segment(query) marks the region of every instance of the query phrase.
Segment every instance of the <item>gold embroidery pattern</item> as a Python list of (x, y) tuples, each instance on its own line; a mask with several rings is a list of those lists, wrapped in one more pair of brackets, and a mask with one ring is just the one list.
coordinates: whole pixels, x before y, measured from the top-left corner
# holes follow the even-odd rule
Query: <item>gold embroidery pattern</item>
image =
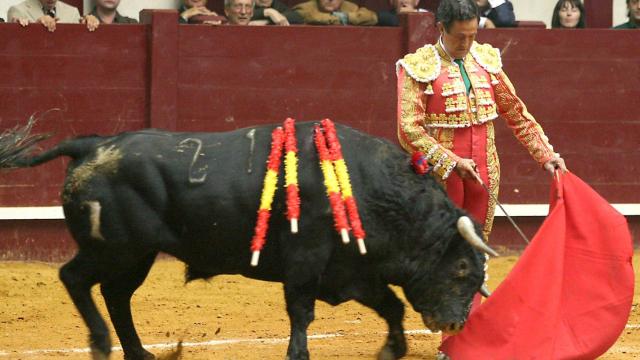
[[(403, 144), (403, 146), (407, 151), (412, 152), (409, 148), (413, 146), (423, 138), (424, 131), (419, 124), (421, 120), (421, 114), (424, 114), (424, 105), (420, 91), (420, 85), (407, 76), (405, 76), (403, 86), (401, 101), (400, 125), (398, 130), (403, 132), (410, 144)], [(403, 143), (403, 137), (399, 136), (401, 143)]]
[(429, 95), (433, 95), (434, 93), (433, 87), (431, 83), (428, 83), (428, 84), (424, 92), (425, 94)]
[(401, 65), (404, 68), (410, 77), (419, 82), (427, 83), (433, 81), (439, 76), (441, 69), (441, 61), (436, 49), (435, 46), (428, 44), (419, 49), (414, 53), (407, 55), (396, 63), (396, 73)]
[(489, 83), (485, 77), (479, 76), (474, 74), (470, 74), (472, 75), (469, 75), (470, 80), (473, 85), (474, 89), (488, 89), (491, 87)]
[(457, 96), (447, 97), (445, 101), (445, 112), (448, 113), (454, 112), (463, 111), (467, 109), (467, 99), (465, 94), (460, 94)]
[(442, 90), (441, 95), (444, 97), (456, 94), (464, 93), (465, 91), (464, 83), (458, 78), (459, 79), (454, 80), (450, 82), (447, 82), (442, 85)]
[(491, 92), (486, 90), (477, 90), (476, 93), (476, 101), (477, 105), (494, 105), (495, 103), (491, 95)]
[(400, 104), (400, 123), (398, 129), (398, 137), (403, 148), (410, 153), (417, 151), (422, 151), (426, 156), (430, 164), (439, 164), (447, 170), (451, 165), (451, 163), (456, 161), (456, 157), (447, 150), (441, 147), (433, 137), (429, 135), (423, 125), (425, 110), (426, 98), (421, 87), (426, 86), (415, 81), (411, 78), (403, 74), (404, 78), (402, 89)]
[(487, 212), (485, 222), (483, 228), (483, 232), (485, 237), (485, 241), (487, 241), (492, 228), (495, 212), (496, 203), (493, 199), (497, 199), (499, 191), (500, 175), (500, 166), (495, 144), (495, 135), (493, 123), (487, 123), (487, 159), (488, 183), (489, 190), (493, 196), (489, 196)]
[(488, 44), (480, 44), (475, 41), (470, 50), (470, 53), (480, 66), (490, 73), (497, 74), (501, 71), (502, 67), (502, 63), (500, 53), (500, 51)]
[(448, 77), (451, 78), (459, 78), (462, 76), (460, 70), (459, 66), (457, 64), (455, 65), (452, 64), (447, 67), (448, 73)]
[(462, 113), (458, 114), (427, 114), (426, 118), (427, 122), (427, 126), (432, 127), (448, 127), (452, 128), (461, 127), (466, 127), (470, 125), (470, 123), (468, 120), (467, 113)]
[(446, 183), (442, 180), (447, 178), (455, 167), (459, 158), (454, 154), (450, 151), (453, 147), (454, 131), (456, 131), (452, 128), (445, 128), (440, 127), (436, 128), (429, 128), (428, 131), (429, 135), (433, 137), (440, 145), (443, 150), (448, 153), (449, 158), (453, 160), (443, 169), (442, 175), (436, 172), (432, 173), (435, 179), (440, 183), (446, 188)]
[(432, 157), (429, 161), (434, 166), (432, 172), (438, 175), (441, 179), (446, 180), (449, 175), (450, 175), (451, 171), (455, 166), (457, 162), (453, 157), (449, 155), (450, 153), (449, 151), (439, 146), (435, 152)]
[(494, 119), (498, 117), (496, 106), (495, 103), (494, 105), (486, 106), (479, 106), (478, 108), (477, 119), (477, 123), (483, 123)]
[(542, 129), (535, 119), (527, 110), (525, 105), (517, 96), (511, 83), (505, 74), (502, 73), (497, 76), (498, 83), (494, 88), (495, 95), (497, 106), (501, 114), (518, 139), (527, 149), (533, 158), (540, 164), (542, 164), (554, 156), (553, 148), (549, 143)]

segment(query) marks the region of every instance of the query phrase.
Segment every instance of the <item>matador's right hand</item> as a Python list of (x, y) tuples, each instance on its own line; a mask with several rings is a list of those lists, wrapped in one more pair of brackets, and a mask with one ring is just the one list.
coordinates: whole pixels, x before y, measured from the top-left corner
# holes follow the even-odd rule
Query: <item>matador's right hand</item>
[(480, 176), (477, 170), (477, 166), (473, 160), (464, 158), (466, 159), (461, 159), (457, 162), (455, 170), (460, 177), (464, 179), (480, 179)]

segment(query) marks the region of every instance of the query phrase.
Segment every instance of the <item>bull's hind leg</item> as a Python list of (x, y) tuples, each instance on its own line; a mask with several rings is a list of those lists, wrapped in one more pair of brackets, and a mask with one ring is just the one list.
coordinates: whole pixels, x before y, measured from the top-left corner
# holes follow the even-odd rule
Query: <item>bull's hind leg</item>
[(314, 318), (315, 296), (317, 292), (317, 284), (314, 280), (306, 284), (294, 286), (294, 285), (285, 284), (284, 288), (287, 311), (290, 319), (291, 327), (290, 338), (286, 360), (305, 360), (309, 359), (309, 355), (307, 343), (307, 328)]
[(392, 360), (401, 358), (407, 353), (407, 346), (402, 322), (404, 315), (404, 305), (387, 285), (382, 285), (381, 287), (377, 287), (371, 291), (366, 291), (355, 299), (364, 305), (373, 309), (382, 317), (384, 318), (388, 325), (388, 336), (385, 344), (378, 354), (378, 360)]
[(91, 260), (80, 252), (70, 261), (61, 268), (59, 274), (61, 280), (65, 286), (72, 300), (89, 330), (89, 341), (92, 352), (93, 359), (107, 359), (111, 351), (111, 341), (107, 327), (97, 308), (91, 296), (91, 287), (98, 282), (98, 278), (95, 266)]
[(101, 291), (103, 296), (115, 330), (121, 343), (124, 353), (125, 360), (142, 360), (155, 359), (154, 355), (143, 348), (133, 322), (130, 303), (131, 298), (136, 289), (144, 282), (155, 259), (157, 253), (152, 253), (141, 259), (133, 266), (118, 274), (102, 281), (101, 286)]

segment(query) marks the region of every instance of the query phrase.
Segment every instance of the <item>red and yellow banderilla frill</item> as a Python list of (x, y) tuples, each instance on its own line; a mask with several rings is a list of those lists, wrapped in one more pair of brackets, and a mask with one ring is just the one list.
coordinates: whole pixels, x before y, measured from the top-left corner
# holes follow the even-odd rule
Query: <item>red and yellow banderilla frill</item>
[(353, 195), (350, 179), (345, 161), (342, 154), (341, 147), (334, 124), (331, 120), (325, 119), (321, 122), (326, 134), (326, 138), (332, 160), (342, 194), (343, 200), (346, 206), (350, 224), (357, 241), (358, 246), (361, 254), (366, 254), (366, 248), (364, 243), (364, 239), (366, 235), (361, 223), (357, 207), (356, 201)]
[(335, 229), (341, 234), (342, 240), (345, 244), (349, 242), (348, 229), (348, 223), (345, 209), (336, 175), (324, 134), (318, 125), (314, 126), (315, 138), (315, 142), (319, 156), (320, 164), (324, 177), (324, 182), (331, 207), (333, 212)]
[(262, 249), (265, 243), (265, 239), (268, 228), (268, 221), (270, 217), (271, 206), (277, 185), (279, 167), (280, 166), (284, 140), (284, 133), (282, 127), (278, 127), (273, 130), (272, 135), (271, 149), (267, 165), (267, 169), (264, 181), (257, 221), (254, 235), (252, 239), (251, 248), (252, 251), (251, 266), (257, 266), (261, 249)]
[(298, 162), (297, 155), (297, 145), (295, 129), (295, 120), (291, 118), (287, 118), (284, 123), (284, 132), (285, 136), (284, 145), (286, 154), (285, 157), (285, 181), (287, 205), (287, 218), (291, 224), (291, 232), (295, 234), (298, 232), (298, 220), (300, 217), (300, 203), (298, 181), (297, 166)]

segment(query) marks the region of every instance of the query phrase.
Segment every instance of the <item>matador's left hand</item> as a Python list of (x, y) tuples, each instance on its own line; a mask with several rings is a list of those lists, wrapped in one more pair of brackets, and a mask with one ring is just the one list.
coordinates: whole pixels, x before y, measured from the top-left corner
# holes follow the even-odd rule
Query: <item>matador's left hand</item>
[(561, 170), (564, 174), (564, 172), (568, 171), (565, 164), (564, 160), (559, 156), (557, 156), (553, 158), (544, 163), (543, 168), (547, 171), (553, 176), (555, 172), (556, 168), (557, 169)]

